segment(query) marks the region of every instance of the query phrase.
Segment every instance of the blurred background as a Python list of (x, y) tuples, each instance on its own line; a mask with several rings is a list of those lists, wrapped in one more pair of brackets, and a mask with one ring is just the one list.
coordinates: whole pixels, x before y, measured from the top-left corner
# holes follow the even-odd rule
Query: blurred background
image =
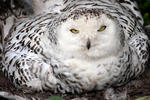
[(145, 25), (149, 25), (148, 24), (150, 25), (150, 0), (136, 0), (138, 4), (140, 10), (142, 14), (144, 19)]

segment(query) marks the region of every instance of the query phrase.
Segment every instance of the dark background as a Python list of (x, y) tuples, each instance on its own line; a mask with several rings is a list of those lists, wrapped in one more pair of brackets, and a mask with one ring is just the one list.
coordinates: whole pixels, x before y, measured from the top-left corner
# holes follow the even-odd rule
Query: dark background
[(139, 6), (139, 8), (142, 14), (144, 19), (145, 25), (149, 25), (148, 24), (150, 25), (150, 0), (136, 0)]

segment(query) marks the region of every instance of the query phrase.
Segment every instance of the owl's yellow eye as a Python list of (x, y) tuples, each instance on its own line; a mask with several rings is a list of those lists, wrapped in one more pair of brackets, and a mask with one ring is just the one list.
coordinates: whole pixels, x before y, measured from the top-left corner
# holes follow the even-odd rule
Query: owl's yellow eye
[(75, 34), (78, 34), (79, 32), (79, 30), (73, 29), (70, 30), (70, 31)]
[(106, 26), (101, 26), (100, 30), (99, 28), (98, 31), (100, 32), (106, 29)]

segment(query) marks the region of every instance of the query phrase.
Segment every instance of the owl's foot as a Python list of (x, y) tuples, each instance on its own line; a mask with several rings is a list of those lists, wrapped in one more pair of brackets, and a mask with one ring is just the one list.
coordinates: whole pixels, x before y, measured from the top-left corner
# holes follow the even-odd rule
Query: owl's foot
[(127, 92), (125, 91), (117, 94), (117, 92), (116, 94), (113, 88), (108, 88), (105, 92), (104, 94), (105, 100), (123, 100), (127, 98)]

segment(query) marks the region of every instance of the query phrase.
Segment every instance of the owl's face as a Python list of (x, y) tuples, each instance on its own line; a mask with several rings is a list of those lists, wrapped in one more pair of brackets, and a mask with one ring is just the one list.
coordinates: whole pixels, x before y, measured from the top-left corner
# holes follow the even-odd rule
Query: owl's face
[(95, 58), (108, 57), (106, 56), (116, 55), (120, 49), (121, 48), (120, 35), (120, 28), (117, 22), (113, 19), (104, 14), (101, 14), (103, 15), (93, 17), (89, 16), (81, 16), (77, 19), (68, 18), (70, 19), (68, 19), (60, 25), (57, 29), (58, 40), (58, 44), (59, 48), (67, 54), (73, 56)]

